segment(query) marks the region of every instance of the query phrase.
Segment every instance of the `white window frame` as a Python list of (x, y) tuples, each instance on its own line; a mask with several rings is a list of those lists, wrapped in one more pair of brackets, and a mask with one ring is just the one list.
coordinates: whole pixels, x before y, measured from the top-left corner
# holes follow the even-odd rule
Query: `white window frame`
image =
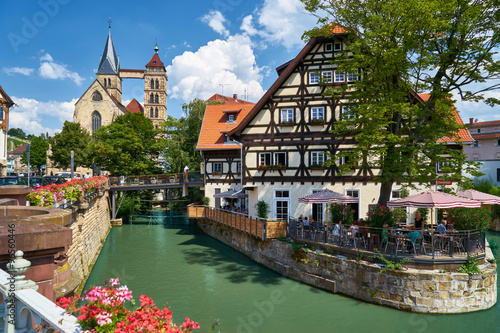
[(212, 162), (212, 173), (216, 171), (220, 172), (222, 175), (223, 170), (223, 166), (222, 164), (224, 163), (220, 162)]
[[(311, 120), (315, 118), (318, 119), (325, 120), (325, 107), (311, 107)], [(321, 118), (319, 115), (321, 112)]]
[(354, 110), (354, 106), (352, 105), (342, 105), (341, 114), (342, 112), (342, 118), (345, 119), (351, 119), (356, 117), (352, 111), (353, 108)]
[[(314, 216), (314, 211), (315, 205), (321, 205), (322, 206), (318, 209), (321, 210), (322, 221), (320, 222), (326, 222), (326, 217), (324, 211), (325, 207), (323, 203), (314, 203), (316, 204), (311, 204), (310, 215), (313, 216)], [(326, 190), (323, 188), (321, 189), (311, 189), (311, 194), (318, 192)], [(315, 206), (317, 207), (319, 206)]]
[(328, 83), (332, 83), (333, 81), (333, 71), (331, 70), (327, 70), (329, 71), (322, 71), (322, 76), (323, 82)]
[(227, 123), (234, 123), (236, 118), (234, 114), (228, 114), (227, 117)]
[(283, 154), (285, 157), (285, 163), (282, 165), (286, 166), (287, 164), (287, 156), (286, 152), (274, 152), (273, 155), (273, 164), (278, 166), (279, 162), (278, 156), (281, 154)]
[(438, 164), (438, 172), (442, 172), (441, 168), (443, 167), (441, 166), (449, 166), (451, 163), (451, 161), (439, 161)]
[(357, 73), (352, 73), (348, 72), (346, 73), (347, 81), (348, 82), (352, 82), (359, 81), (359, 74)]
[(333, 50), (333, 43), (326, 43), (325, 46), (325, 52), (332, 52)]
[(335, 71), (334, 80), (334, 82), (347, 82), (345, 81), (346, 77), (346, 73), (344, 72)]
[(310, 72), (309, 75), (309, 84), (319, 84), (320, 79), (320, 75), (314, 72)]
[[(279, 189), (274, 189), (273, 196), (274, 194), (273, 207), (273, 218), (277, 219), (277, 202), (280, 201), (286, 201), (288, 204), (288, 212), (287, 221), (290, 216), (291, 206), (291, 189), (287, 188), (281, 188)], [(282, 192), (287, 191), (288, 193), (288, 197), (277, 197), (276, 194), (278, 191)]]
[(292, 108), (285, 108), (281, 109), (281, 122), (288, 121), (295, 121), (294, 116), (294, 109)]
[(326, 157), (324, 153), (322, 152), (311, 152), (310, 157), (310, 166), (314, 165), (314, 164), (316, 160), (316, 164), (321, 165), (322, 165), (325, 163), (326, 159)]
[(342, 51), (342, 43), (340, 42), (335, 42), (333, 46), (333, 50), (336, 51)]
[(237, 162), (236, 165), (236, 171), (237, 173), (241, 173), (241, 162)]
[[(258, 166), (263, 165), (271, 165), (272, 163), (273, 157), (271, 152), (260, 152), (258, 158), (259, 156), (258, 162), (259, 160)], [(265, 156), (269, 156), (269, 164), (266, 164), (266, 160)]]

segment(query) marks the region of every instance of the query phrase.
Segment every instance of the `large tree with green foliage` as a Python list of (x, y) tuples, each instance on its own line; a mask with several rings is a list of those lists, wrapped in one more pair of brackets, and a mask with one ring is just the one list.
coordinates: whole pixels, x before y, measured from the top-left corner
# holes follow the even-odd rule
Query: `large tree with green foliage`
[(191, 171), (199, 171), (202, 160), (200, 153), (196, 151), (196, 147), (203, 120), (204, 113), (207, 105), (203, 100), (197, 98), (182, 106), (185, 116), (178, 119), (168, 117), (166, 124), (166, 132), (168, 137), (167, 146), (165, 153), (168, 169), (172, 172), (182, 172), (185, 166), (189, 167)]
[[(42, 165), (46, 165), (47, 159), (47, 151), (49, 147), (47, 140), (44, 135), (41, 135), (33, 138), (30, 144), (30, 166), (39, 171)], [(27, 156), (27, 152), (24, 152), (21, 157), (22, 163), (28, 165)]]
[(87, 167), (92, 167), (92, 160), (89, 156), (88, 144), (91, 140), (91, 137), (87, 130), (81, 127), (79, 123), (76, 123), (65, 121), (62, 131), (56, 134), (50, 141), (52, 152), (50, 158), (58, 168), (69, 168), (71, 165), (71, 151), (74, 150), (74, 165), (75, 169), (80, 166)]
[[(360, 167), (376, 166), (382, 170), (376, 179), (381, 182), (379, 204), (385, 204), (390, 197), (393, 182), (398, 181), (410, 187), (414, 181), (426, 184), (435, 179), (435, 163), (446, 162), (448, 166), (442, 167), (449, 179), (465, 180), (462, 176), (462, 168), (475, 169), (467, 162), (461, 149), (450, 149), (438, 141), (445, 136), (459, 145), (458, 130), (464, 127), (457, 124), (453, 115), (452, 94), (457, 93), (463, 100), (482, 101), (492, 105), (500, 102), (493, 98), (485, 98), (485, 92), (498, 88), (499, 84), (487, 85), (490, 79), (500, 77), (500, 60), (494, 56), (500, 42), (498, 23), (500, 19), (500, 2), (496, 0), (475, 1), (453, 0), (392, 0), (388, 1), (370, 0), (302, 0), (308, 10), (318, 16), (320, 27), (305, 33), (306, 38), (330, 34), (334, 24), (344, 27), (348, 34), (340, 36), (345, 39), (347, 50), (337, 53), (334, 62), (338, 71), (360, 74), (360, 80), (348, 85), (328, 89), (326, 93), (341, 99), (352, 92), (349, 98), (352, 116), (338, 119), (334, 133), (354, 140), (353, 150), (343, 154), (360, 163)], [(417, 96), (421, 93), (430, 93), (429, 99), (423, 100)], [(473, 92), (470, 86), (476, 83), (484, 84)]]
[(18, 128), (12, 128), (8, 130), (8, 135), (16, 137), (23, 139), (27, 138), (25, 133), (22, 129)]
[(102, 127), (94, 133), (90, 148), (95, 164), (102, 167), (114, 175), (138, 175), (155, 174), (161, 172), (158, 159), (161, 151), (164, 149), (164, 138), (158, 136), (160, 132), (154, 128), (152, 121), (142, 114), (134, 113), (127, 113), (116, 118), (114, 122), (110, 125)]

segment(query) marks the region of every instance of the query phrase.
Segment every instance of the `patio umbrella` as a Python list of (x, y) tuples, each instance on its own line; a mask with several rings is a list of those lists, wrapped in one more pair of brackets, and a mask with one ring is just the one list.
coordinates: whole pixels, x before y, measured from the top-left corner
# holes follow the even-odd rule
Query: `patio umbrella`
[(299, 198), (299, 202), (304, 203), (355, 203), (359, 202), (359, 198), (354, 197), (336, 192), (327, 189), (322, 191), (321, 191)]
[[(468, 208), (476, 208), (481, 207), (481, 202), (473, 200), (438, 191), (431, 190), (396, 200), (390, 201), (387, 204), (388, 207), (404, 207), (427, 208), (436, 208), (440, 209), (447, 208), (463, 207)], [(431, 228), (432, 226), (432, 218), (431, 220)]]
[(457, 192), (457, 195), (463, 197), (474, 200), (479, 201), (484, 204), (491, 205), (500, 205), (500, 197), (486, 193), (478, 191), (473, 189), (469, 189), (469, 190)]

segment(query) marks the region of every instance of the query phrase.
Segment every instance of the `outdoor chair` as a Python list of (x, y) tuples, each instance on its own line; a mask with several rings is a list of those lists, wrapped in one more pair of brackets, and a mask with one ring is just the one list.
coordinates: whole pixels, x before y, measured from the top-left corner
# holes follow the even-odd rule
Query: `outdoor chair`
[(304, 232), (302, 224), (300, 221), (297, 221), (296, 224), (297, 237), (299, 237), (303, 238), (304, 236)]
[(420, 253), (424, 252), (422, 253), (426, 255), (427, 255), (424, 242), (423, 237), (418, 237), (420, 238), (416, 238), (414, 242), (411, 242), (411, 240), (407, 240), (409, 243), (411, 247), (411, 249), (415, 256), (416, 254), (417, 256), (417, 249), (420, 249)]

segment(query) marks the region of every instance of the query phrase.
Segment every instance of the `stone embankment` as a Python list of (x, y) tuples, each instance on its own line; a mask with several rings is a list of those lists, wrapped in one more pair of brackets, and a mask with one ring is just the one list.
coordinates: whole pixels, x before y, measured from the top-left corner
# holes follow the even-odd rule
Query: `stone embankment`
[[(293, 250), (292, 244), (276, 240), (263, 242), (252, 237), (222, 226), (199, 220), (198, 224), (204, 232), (247, 255), (252, 259), (288, 277), (333, 292), (338, 292), (361, 300), (391, 307), (401, 310), (423, 313), (460, 313), (490, 308), (497, 302), (496, 264), (487, 262), (480, 267), (483, 274), (471, 275), (461, 273), (432, 271), (409, 268), (402, 270), (383, 271), (379, 265), (360, 260), (358, 261), (341, 256), (332, 255), (319, 251), (305, 251), (301, 249)], [(487, 248), (487, 258), (492, 259), (491, 249)]]

